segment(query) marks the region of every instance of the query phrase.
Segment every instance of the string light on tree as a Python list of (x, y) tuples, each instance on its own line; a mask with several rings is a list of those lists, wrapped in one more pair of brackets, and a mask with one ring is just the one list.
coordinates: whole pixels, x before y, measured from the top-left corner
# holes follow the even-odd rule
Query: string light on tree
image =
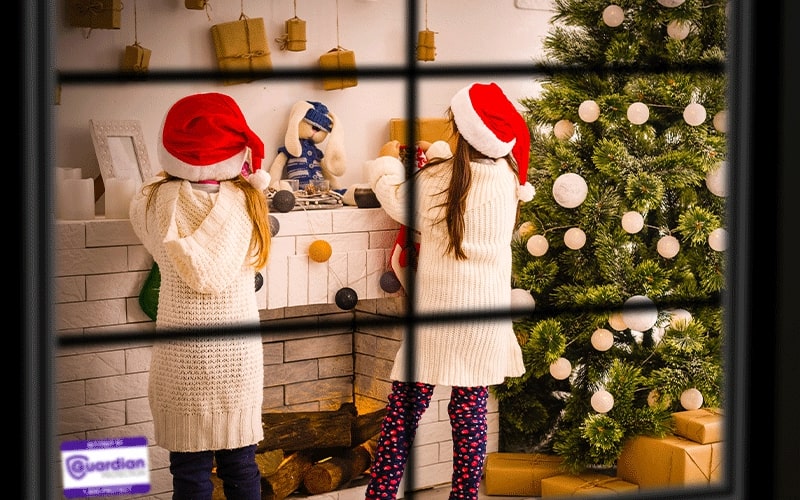
[(588, 186), (585, 180), (579, 175), (575, 173), (566, 173), (561, 175), (553, 182), (552, 193), (555, 200), (560, 206), (567, 208), (574, 208), (580, 205), (585, 199), (588, 193)]
[(707, 172), (705, 182), (707, 187), (712, 194), (721, 197), (725, 197), (727, 194), (727, 180), (728, 170), (726, 161), (720, 161), (717, 165)]
[(594, 348), (599, 351), (603, 352), (609, 350), (613, 345), (614, 339), (613, 334), (610, 330), (603, 328), (597, 328), (593, 333), (591, 337), (591, 343)]
[(531, 312), (535, 307), (536, 303), (534, 298), (531, 293), (527, 290), (519, 288), (513, 288), (511, 291), (511, 309), (516, 312), (527, 313)]
[(599, 390), (592, 395), (591, 400), (591, 405), (593, 409), (599, 413), (606, 413), (612, 409), (614, 404), (614, 398), (608, 391), (604, 390)]
[(627, 329), (627, 326), (623, 319), (621, 312), (615, 311), (610, 314), (608, 321), (609, 325), (616, 331), (623, 331)]
[(653, 327), (658, 319), (658, 311), (655, 305), (651, 299), (643, 295), (634, 295), (627, 299), (623, 305), (622, 314), (622, 320), (630, 329), (643, 332)]
[(703, 402), (703, 398), (702, 394), (697, 388), (691, 388), (686, 390), (681, 393), (680, 398), (681, 406), (686, 410), (696, 410), (702, 407)]
[(671, 328), (681, 331), (685, 329), (692, 320), (692, 316), (690, 312), (684, 309), (677, 308), (675, 309), (671, 309), (667, 311), (669, 315), (670, 322), (669, 324)]
[(569, 377), (572, 370), (572, 366), (569, 360), (563, 357), (557, 358), (557, 360), (550, 364), (549, 369), (551, 376), (558, 380), (563, 380)]
[(677, 7), (684, 3), (685, 0), (657, 0), (659, 4), (660, 4), (665, 7), (672, 8)]
[(535, 257), (540, 257), (544, 255), (548, 250), (549, 244), (546, 238), (542, 235), (532, 235), (528, 240), (526, 244), (526, 248), (531, 255)]
[(702, 124), (706, 119), (707, 115), (706, 110), (701, 104), (695, 102), (689, 104), (684, 108), (683, 115), (684, 121), (691, 126), (698, 126)]
[(533, 235), (535, 228), (534, 224), (530, 221), (524, 221), (519, 227), (517, 231), (518, 236), (522, 239), (526, 239)]
[(573, 250), (578, 250), (584, 246), (586, 242), (586, 233), (581, 229), (577, 227), (574, 227), (567, 230), (564, 235), (564, 242), (567, 247)]
[(635, 234), (642, 230), (644, 226), (644, 221), (643, 217), (639, 212), (633, 211), (629, 211), (622, 215), (621, 224), (624, 230), (630, 234)]
[(603, 11), (602, 16), (604, 23), (610, 27), (616, 27), (622, 24), (624, 20), (624, 14), (623, 10), (619, 5), (611, 4), (606, 7)]
[(670, 37), (677, 40), (684, 40), (690, 34), (692, 26), (691, 22), (687, 21), (677, 20), (673, 20), (668, 23), (667, 28), (667, 32)]
[(645, 104), (641, 102), (634, 102), (629, 105), (626, 113), (628, 120), (632, 123), (636, 125), (640, 125), (645, 123), (649, 118), (649, 107)]
[(571, 138), (574, 134), (575, 128), (573, 123), (569, 120), (565, 119), (561, 119), (555, 123), (553, 130), (554, 135), (557, 139), (562, 140), (567, 140)]
[(665, 235), (658, 240), (656, 248), (659, 255), (665, 258), (670, 259), (676, 256), (680, 249), (680, 244), (679, 240), (675, 237), (671, 235)]
[(715, 129), (724, 134), (727, 130), (727, 115), (726, 110), (721, 110), (714, 115), (712, 123)]
[(717, 228), (710, 233), (708, 237), (708, 243), (711, 248), (716, 251), (719, 252), (725, 251), (727, 247), (727, 231), (723, 228)]
[(586, 123), (591, 123), (595, 121), (599, 118), (600, 113), (600, 109), (598, 104), (593, 100), (585, 100), (579, 105), (578, 112), (579, 117)]

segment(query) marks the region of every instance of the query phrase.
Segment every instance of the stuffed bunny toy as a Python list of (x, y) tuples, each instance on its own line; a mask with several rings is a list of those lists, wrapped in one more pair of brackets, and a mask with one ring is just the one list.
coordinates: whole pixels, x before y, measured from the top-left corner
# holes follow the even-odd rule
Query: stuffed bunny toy
[[(305, 189), (312, 180), (328, 180), (332, 189), (339, 188), (336, 178), (344, 174), (346, 168), (344, 151), (342, 126), (334, 114), (323, 103), (303, 100), (297, 102), (292, 106), (283, 146), (278, 148), (278, 155), (272, 162), (269, 172), (272, 177), (271, 188), (278, 190), (282, 178), (299, 180), (299, 189)], [(328, 138), (325, 153), (316, 146)]]

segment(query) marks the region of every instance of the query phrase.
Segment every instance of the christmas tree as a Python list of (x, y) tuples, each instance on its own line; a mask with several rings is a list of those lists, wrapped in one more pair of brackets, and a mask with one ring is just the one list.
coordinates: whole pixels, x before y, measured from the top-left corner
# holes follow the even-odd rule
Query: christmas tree
[(533, 201), (522, 205), (514, 249), (514, 289), (528, 291), (535, 301), (533, 313), (514, 322), (527, 367), (526, 375), (492, 388), (500, 406), (501, 450), (557, 453), (573, 470), (614, 467), (625, 440), (636, 435), (662, 436), (669, 432), (671, 412), (702, 407), (724, 408), (724, 328), (722, 299), (725, 283), (726, 144), (725, 139), (726, 80), (724, 69), (726, 46), (726, 6), (724, 1), (686, 0), (555, 0), (551, 28), (544, 41), (542, 94), (520, 101), (532, 132), (530, 180), (538, 191)]

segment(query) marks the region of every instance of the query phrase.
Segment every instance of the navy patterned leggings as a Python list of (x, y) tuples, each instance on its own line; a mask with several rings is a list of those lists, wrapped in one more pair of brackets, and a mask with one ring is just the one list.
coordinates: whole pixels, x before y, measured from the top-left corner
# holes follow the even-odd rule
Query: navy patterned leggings
[[(429, 406), (434, 389), (434, 385), (394, 381), (387, 406), (387, 414), (383, 421), (374, 459), (371, 469), (371, 478), (366, 490), (366, 500), (395, 500), (420, 418)], [(487, 432), (486, 416), (487, 412), (488, 387), (454, 387), (452, 388), (448, 411), (452, 430), (453, 446), (453, 470), (449, 500), (463, 499), (477, 500), (486, 452)]]

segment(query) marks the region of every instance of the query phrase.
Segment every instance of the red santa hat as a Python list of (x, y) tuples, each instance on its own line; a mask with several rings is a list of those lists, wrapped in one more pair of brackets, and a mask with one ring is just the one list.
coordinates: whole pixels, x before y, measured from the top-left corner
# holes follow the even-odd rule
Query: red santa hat
[(211, 92), (189, 95), (177, 101), (166, 114), (161, 131), (161, 142), (158, 149), (159, 160), (164, 171), (174, 176), (194, 182), (230, 180), (242, 173), (257, 189), (266, 189), (269, 184), (269, 174), (261, 169), (261, 163), (264, 156), (264, 146), (262, 141), (249, 127), (239, 107), (232, 98), (224, 94)]
[(450, 106), (458, 131), (465, 140), (476, 149), (491, 158), (500, 158), (512, 153), (518, 167), (520, 185), (517, 191), (519, 199), (526, 202), (532, 200), (535, 190), (527, 179), (527, 174), (529, 163), (530, 133), (526, 122), (498, 85), (494, 83), (485, 84), (475, 83), (460, 90), (453, 96)]

